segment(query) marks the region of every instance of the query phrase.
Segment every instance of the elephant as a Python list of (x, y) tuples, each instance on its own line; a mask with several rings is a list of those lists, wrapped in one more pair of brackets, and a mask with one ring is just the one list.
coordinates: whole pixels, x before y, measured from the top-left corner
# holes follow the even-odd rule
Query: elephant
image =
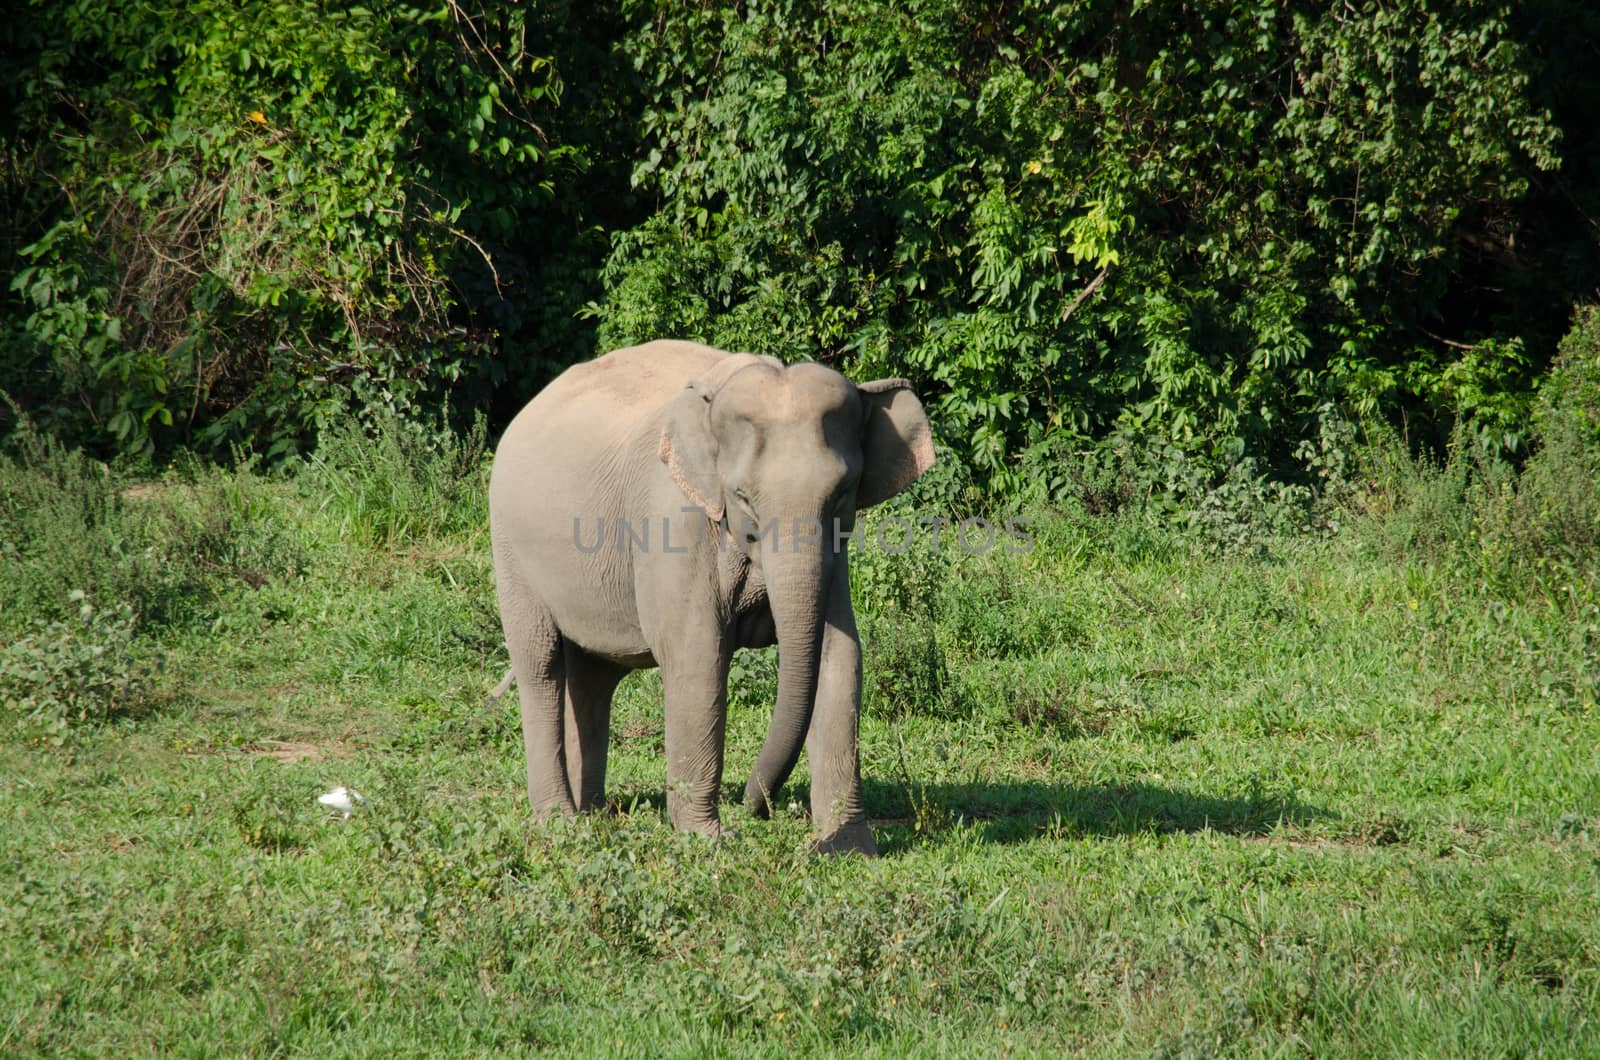
[(520, 703), (528, 795), (536, 817), (571, 815), (603, 807), (612, 692), (630, 670), (659, 666), (663, 685), (668, 817), (673, 827), (718, 837), (730, 658), (737, 649), (777, 644), (779, 669), (774, 714), (743, 796), (748, 811), (767, 817), (805, 745), (811, 772), (812, 846), (822, 852), (877, 854), (862, 796), (858, 736), (862, 680), (860, 644), (849, 589), (849, 550), (857, 512), (903, 491), (935, 462), (931, 430), (922, 404), (904, 378), (856, 384), (822, 364), (723, 351), (687, 341), (659, 340), (615, 351), (567, 369), (520, 411), (503, 434), (490, 473), (489, 506), (497, 596)]

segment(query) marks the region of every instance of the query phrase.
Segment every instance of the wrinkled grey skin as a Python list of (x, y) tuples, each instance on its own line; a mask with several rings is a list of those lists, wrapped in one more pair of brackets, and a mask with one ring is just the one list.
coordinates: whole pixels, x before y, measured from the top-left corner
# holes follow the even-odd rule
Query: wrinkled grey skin
[[(722, 832), (717, 803), (723, 765), (727, 670), (735, 649), (778, 644), (780, 669), (775, 713), (743, 800), (752, 813), (767, 814), (805, 744), (812, 774), (811, 808), (817, 848), (825, 851), (877, 853), (863, 809), (858, 752), (861, 656), (849, 591), (847, 542), (836, 543), (831, 524), (852, 529), (856, 510), (899, 493), (934, 462), (929, 429), (921, 404), (902, 379), (857, 386), (827, 367), (728, 353), (691, 343), (660, 341), (617, 351), (568, 370), (535, 398), (508, 427), (494, 460), (489, 493), (493, 547), (501, 614), (520, 698), (530, 800), (537, 815), (570, 814), (602, 807), (612, 692), (629, 669), (660, 666), (664, 684), (668, 814), (674, 826), (714, 836)], [(616, 530), (619, 519), (649, 530), (648, 545)], [(796, 518), (821, 522), (820, 536), (792, 533)], [(777, 521), (777, 538), (744, 532)], [(603, 518), (605, 543), (592, 551)]]

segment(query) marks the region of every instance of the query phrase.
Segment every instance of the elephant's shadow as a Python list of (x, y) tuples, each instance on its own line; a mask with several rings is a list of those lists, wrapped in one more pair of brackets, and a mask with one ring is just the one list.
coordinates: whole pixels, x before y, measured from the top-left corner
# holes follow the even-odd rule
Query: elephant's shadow
[[(1334, 812), (1288, 798), (1262, 793), (1233, 799), (1140, 782), (1084, 786), (1028, 781), (911, 784), (863, 779), (866, 809), (882, 854), (890, 855), (927, 844), (956, 826), (976, 827), (980, 840), (995, 844), (1016, 844), (1047, 836), (1124, 836), (1208, 831), (1242, 837), (1265, 837), (1283, 824), (1302, 825), (1339, 816)], [(664, 792), (635, 792), (625, 803), (631, 808), (665, 812)], [(802, 781), (785, 790), (785, 800), (807, 805), (809, 786)], [(724, 807), (737, 805), (744, 788), (730, 783), (723, 792)]]
[(1111, 836), (1209, 831), (1236, 836), (1264, 836), (1284, 824), (1303, 824), (1337, 815), (1332, 812), (1281, 796), (1263, 793), (1236, 798), (1199, 794), (1179, 788), (1139, 782), (1086, 786), (1030, 781), (913, 784), (865, 780), (864, 791), (869, 818), (885, 855), (933, 841), (941, 831), (963, 821), (977, 828), (982, 841), (997, 844), (1019, 843), (1046, 836)]

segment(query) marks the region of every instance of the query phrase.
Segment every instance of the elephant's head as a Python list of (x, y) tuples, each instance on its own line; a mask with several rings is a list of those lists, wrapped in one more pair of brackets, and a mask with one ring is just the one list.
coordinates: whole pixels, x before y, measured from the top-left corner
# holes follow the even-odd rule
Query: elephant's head
[(858, 386), (835, 371), (811, 362), (786, 366), (774, 359), (736, 353), (693, 382), (676, 398), (661, 437), (660, 457), (687, 498), (734, 534), (765, 581), (777, 635), (780, 667), (776, 709), (769, 733), (746, 790), (745, 805), (755, 813), (766, 813), (795, 764), (806, 737), (815, 700), (828, 593), (848, 591), (846, 534), (854, 528), (855, 513), (902, 491), (935, 462), (930, 429), (922, 406), (905, 379), (886, 379)]

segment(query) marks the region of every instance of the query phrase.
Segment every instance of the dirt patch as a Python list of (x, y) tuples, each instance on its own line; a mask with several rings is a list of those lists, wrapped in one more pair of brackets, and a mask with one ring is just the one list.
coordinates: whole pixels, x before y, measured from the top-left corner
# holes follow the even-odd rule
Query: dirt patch
[(1270, 835), (1244, 835), (1237, 837), (1243, 842), (1255, 845), (1271, 846), (1313, 852), (1321, 852), (1335, 850), (1360, 850), (1369, 848), (1373, 845), (1360, 839), (1347, 837), (1339, 838), (1328, 837), (1322, 838), (1297, 838)]
[(269, 757), (285, 764), (320, 760), (333, 757), (340, 757), (348, 752), (341, 744), (320, 744), (302, 741), (263, 740), (243, 749), (245, 754), (255, 757)]
[(617, 738), (623, 741), (655, 738), (664, 735), (664, 726), (661, 721), (647, 718), (630, 720), (617, 728)]
[(107, 849), (116, 854), (127, 854), (133, 851), (142, 840), (139, 836), (116, 833), (108, 833), (103, 840)]

